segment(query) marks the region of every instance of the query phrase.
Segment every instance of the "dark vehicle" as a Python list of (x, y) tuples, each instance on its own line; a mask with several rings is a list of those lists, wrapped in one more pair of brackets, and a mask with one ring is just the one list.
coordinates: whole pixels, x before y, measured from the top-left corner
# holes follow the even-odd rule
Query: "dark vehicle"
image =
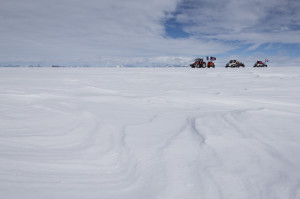
[(189, 65), (193, 68), (206, 68), (206, 63), (202, 58), (198, 58), (196, 59), (195, 59), (193, 64), (191, 64)]
[(261, 61), (257, 61), (254, 65), (253, 67), (267, 67), (267, 64)]
[(210, 67), (215, 68), (215, 66), (214, 62), (210, 61), (207, 63), (207, 67), (210, 68)]
[(232, 67), (230, 68), (237, 67), (245, 67), (244, 63), (240, 62), (236, 60), (230, 60), (226, 65), (225, 67), (227, 68), (228, 67)]

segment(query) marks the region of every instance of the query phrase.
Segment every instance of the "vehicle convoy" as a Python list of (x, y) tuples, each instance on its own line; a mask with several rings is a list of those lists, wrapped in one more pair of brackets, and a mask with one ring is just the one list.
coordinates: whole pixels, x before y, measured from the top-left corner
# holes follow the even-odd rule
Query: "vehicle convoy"
[(234, 67), (245, 67), (244, 63), (240, 62), (236, 60), (230, 60), (226, 65), (225, 67), (228, 68), (229, 67), (233, 68)]
[(267, 67), (267, 64), (261, 61), (257, 61), (254, 65), (253, 67)]
[(193, 68), (206, 68), (206, 63), (203, 58), (198, 58), (196, 59), (195, 59), (193, 64), (191, 64), (189, 65)]

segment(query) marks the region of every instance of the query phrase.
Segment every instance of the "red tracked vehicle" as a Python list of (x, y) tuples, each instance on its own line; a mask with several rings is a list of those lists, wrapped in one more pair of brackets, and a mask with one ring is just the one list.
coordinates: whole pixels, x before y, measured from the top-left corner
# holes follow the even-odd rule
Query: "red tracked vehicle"
[(215, 68), (215, 66), (214, 62), (210, 61), (207, 63), (207, 67), (210, 68), (210, 67)]
[(198, 58), (196, 59), (195, 59), (193, 64), (191, 64), (189, 65), (193, 68), (206, 68), (206, 63), (203, 58)]

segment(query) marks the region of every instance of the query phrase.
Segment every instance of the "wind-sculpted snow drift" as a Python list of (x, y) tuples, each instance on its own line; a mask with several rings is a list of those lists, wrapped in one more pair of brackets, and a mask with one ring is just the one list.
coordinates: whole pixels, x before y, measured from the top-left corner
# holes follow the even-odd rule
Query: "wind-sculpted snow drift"
[(0, 192), (1, 198), (8, 199), (28, 198), (33, 199), (64, 199), (68, 198), (105, 199), (247, 199), (300, 199), (300, 68), (262, 68), (195, 70), (186, 68), (0, 68)]

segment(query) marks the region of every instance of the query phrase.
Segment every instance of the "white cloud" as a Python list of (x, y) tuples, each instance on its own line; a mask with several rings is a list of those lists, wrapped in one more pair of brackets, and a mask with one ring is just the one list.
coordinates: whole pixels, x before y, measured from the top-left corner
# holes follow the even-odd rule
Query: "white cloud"
[[(114, 63), (120, 60), (125, 63), (134, 65), (140, 63), (150, 64), (152, 62), (163, 63), (162, 60), (173, 63), (174, 57), (187, 57), (211, 55), (219, 54), (237, 48), (238, 44), (229, 44), (225, 41), (238, 41), (244, 44), (252, 44), (252, 50), (261, 44), (274, 42), (285, 43), (300, 43), (299, 30), (293, 27), (300, 26), (300, 15), (297, 11), (300, 7), (298, 1), (294, 0), (287, 1), (283, 0), (257, 1), (239, 0), (135, 0), (91, 0), (87, 1), (79, 0), (11, 0), (1, 2), (0, 13), (0, 62), (30, 62), (31, 60), (54, 64), (65, 63), (84, 63), (103, 64)], [(171, 17), (176, 17), (177, 22), (182, 24), (185, 31), (191, 34), (191, 38), (174, 39), (166, 35), (164, 22)], [(113, 60), (117, 61), (102, 62), (104, 60)]]
[[(177, 20), (183, 24), (187, 24), (185, 27), (185, 31), (195, 35), (200, 39), (206, 38), (224, 40), (241, 41), (245, 43), (255, 43), (258, 45), (262, 43), (274, 42), (287, 43), (300, 43), (299, 31), (300, 27), (300, 14), (298, 11), (300, 7), (300, 1), (296, 0), (271, 0), (265, 1), (255, 0), (251, 1), (247, 0), (203, 0), (199, 1), (191, 0), (185, 0), (182, 5), (182, 9), (180, 13), (177, 17)], [(184, 4), (196, 5), (185, 10)]]
[(61, 62), (64, 60), (82, 60), (97, 59), (100, 57), (140, 57), (181, 56), (214, 52), (224, 52), (228, 48), (220, 42), (210, 42), (193, 39), (174, 39), (165, 37), (165, 28), (163, 22), (167, 13), (175, 11), (178, 1), (176, 0), (154, 0), (150, 1), (146, 0), (129, 0), (125, 1), (121, 0), (104, 0), (100, 1), (92, 0), (88, 1), (78, 0), (68, 1), (70, 0), (51, 1), (43, 0), (39, 1), (31, 0), (26, 1), (16, 0), (12, 0), (9, 2), (5, 2), (0, 9), (1, 17), (6, 19), (0, 22), (1, 41), (2, 45), (1, 54), (1, 59), (6, 61), (15, 59), (20, 60), (37, 59)]

